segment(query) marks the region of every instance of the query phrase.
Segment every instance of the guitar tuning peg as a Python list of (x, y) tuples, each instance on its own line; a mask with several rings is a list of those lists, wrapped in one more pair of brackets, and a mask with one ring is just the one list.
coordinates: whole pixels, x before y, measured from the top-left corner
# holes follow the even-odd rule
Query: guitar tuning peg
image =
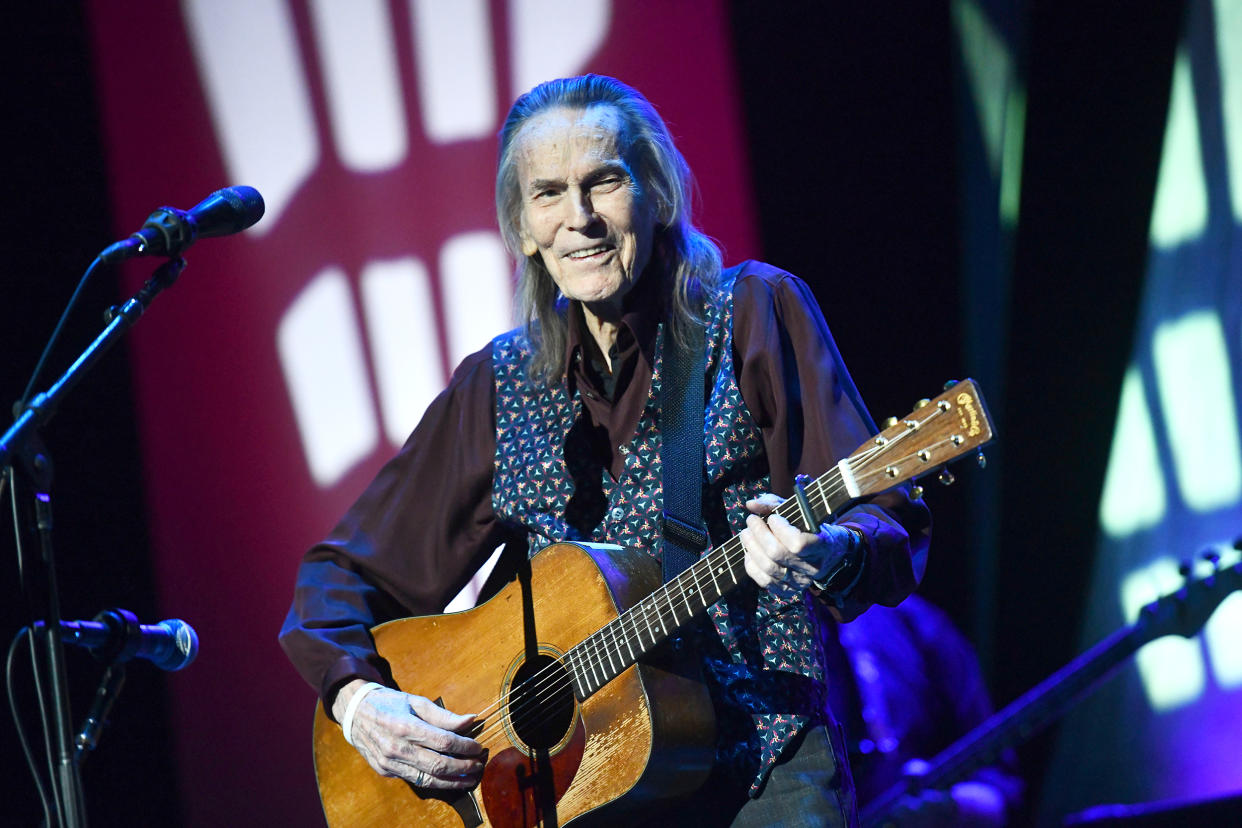
[(938, 476), (938, 482), (945, 486), (949, 486), (953, 484), (956, 478), (947, 468), (942, 468)]
[(960, 382), (956, 380), (950, 380), (944, 383), (943, 390), (948, 390)]
[(983, 451), (979, 450), (976, 456), (976, 460), (979, 468), (984, 470), (987, 466), (987, 460), (985, 455)]
[(922, 499), (924, 492), (924, 488), (918, 484), (911, 487), (911, 499), (917, 501)]
[(1202, 559), (1212, 564), (1213, 568), (1218, 568), (1221, 557), (1219, 553), (1213, 548), (1209, 548), (1202, 552), (1201, 555)]
[(883, 429), (888, 429), (895, 425), (899, 422), (895, 416), (890, 416), (883, 421), (882, 426)]
[(930, 398), (923, 398), (918, 401), (915, 405), (915, 409), (920, 409), (930, 404)]
[(1179, 563), (1178, 569), (1179, 575), (1183, 578), (1189, 577), (1193, 571), (1193, 562), (1191, 561), (1184, 560)]

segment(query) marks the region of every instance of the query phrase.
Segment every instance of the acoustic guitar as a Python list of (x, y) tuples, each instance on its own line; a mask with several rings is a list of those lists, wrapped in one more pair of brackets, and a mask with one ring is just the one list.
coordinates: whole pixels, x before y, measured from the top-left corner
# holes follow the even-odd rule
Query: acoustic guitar
[[(401, 619), (378, 625), (371, 632), (400, 689), (431, 698), (451, 710), (479, 714), (474, 734), (489, 756), (479, 785), (467, 792), (417, 789), (403, 780), (378, 776), (318, 705), (314, 728), (314, 761), (321, 798), (328, 826), (442, 826), (446, 828), (581, 825), (641, 808), (657, 800), (693, 791), (705, 780), (714, 758), (714, 724), (711, 701), (697, 675), (696, 659), (674, 636), (678, 630), (746, 579), (742, 543), (734, 536), (663, 585), (659, 563), (647, 553), (598, 544), (556, 543), (533, 556), (515, 579), (487, 602), (464, 612)], [(994, 433), (975, 382), (965, 379), (887, 427), (804, 489), (818, 520), (829, 519), (853, 502), (941, 468), (988, 442)], [(792, 523), (804, 525), (796, 498), (787, 499), (776, 511)]]

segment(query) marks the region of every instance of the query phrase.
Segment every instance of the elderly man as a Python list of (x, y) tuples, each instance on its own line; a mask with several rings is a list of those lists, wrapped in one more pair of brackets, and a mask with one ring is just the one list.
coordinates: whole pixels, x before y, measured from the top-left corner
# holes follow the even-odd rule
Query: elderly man
[(660, 463), (667, 358), (699, 337), (705, 368), (701, 438), (704, 442), (701, 515), (713, 545), (739, 534), (750, 580), (711, 607), (693, 634), (717, 721), (716, 762), (707, 782), (689, 802), (666, 804), (660, 813), (704, 825), (845, 825), (856, 809), (837, 726), (824, 715), (827, 683), (814, 603), (846, 621), (876, 601), (895, 605), (916, 586), (924, 566), (929, 530), (927, 510), (898, 488), (856, 506), (811, 535), (775, 514), (776, 492), (789, 496), (796, 474), (822, 474), (869, 437), (874, 430), (807, 286), (789, 274), (753, 261), (725, 270), (717, 247), (690, 222), (691, 173), (658, 114), (639, 92), (609, 77), (586, 76), (543, 83), (516, 101), (502, 129), (496, 191), (498, 218), (507, 246), (518, 261), (522, 329), (502, 335), (463, 361), (404, 446), (325, 540), (305, 554), (281, 643), (352, 743), (374, 769), (440, 795), (478, 785), (486, 758), (474, 728), (476, 711), (444, 709), (427, 698), (383, 686), (385, 667), (368, 630), (387, 619), (438, 612), (498, 544), (531, 555), (555, 541), (609, 542), (660, 556), (665, 471)]

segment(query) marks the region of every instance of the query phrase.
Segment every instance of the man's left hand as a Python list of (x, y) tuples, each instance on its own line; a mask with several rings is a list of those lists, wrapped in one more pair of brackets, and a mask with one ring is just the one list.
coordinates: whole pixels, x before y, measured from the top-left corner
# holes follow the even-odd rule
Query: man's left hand
[(774, 512), (782, 501), (775, 494), (766, 494), (745, 503), (751, 515), (747, 517), (747, 527), (738, 534), (745, 551), (745, 567), (748, 574), (760, 587), (778, 590), (799, 590), (811, 587), (814, 578), (823, 576), (826, 565), (848, 552), (854, 542), (854, 534), (851, 530), (831, 524), (822, 525), (817, 533), (804, 532)]

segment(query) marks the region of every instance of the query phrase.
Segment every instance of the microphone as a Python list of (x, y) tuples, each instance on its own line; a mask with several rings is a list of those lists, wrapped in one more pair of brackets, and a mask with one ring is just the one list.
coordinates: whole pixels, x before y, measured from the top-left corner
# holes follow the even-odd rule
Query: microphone
[(197, 656), (199, 644), (197, 634), (189, 624), (179, 619), (168, 619), (153, 625), (140, 624), (132, 612), (122, 609), (111, 609), (100, 613), (91, 621), (62, 621), (60, 626), (65, 641), (92, 651), (101, 660), (115, 664), (138, 658), (146, 659), (162, 670), (175, 671), (188, 666)]
[(252, 226), (263, 216), (265, 208), (262, 196), (253, 187), (240, 186), (219, 189), (187, 212), (171, 207), (161, 207), (150, 215), (140, 230), (123, 240), (112, 244), (98, 256), (105, 265), (139, 256), (163, 256), (176, 259), (197, 239), (233, 234)]

